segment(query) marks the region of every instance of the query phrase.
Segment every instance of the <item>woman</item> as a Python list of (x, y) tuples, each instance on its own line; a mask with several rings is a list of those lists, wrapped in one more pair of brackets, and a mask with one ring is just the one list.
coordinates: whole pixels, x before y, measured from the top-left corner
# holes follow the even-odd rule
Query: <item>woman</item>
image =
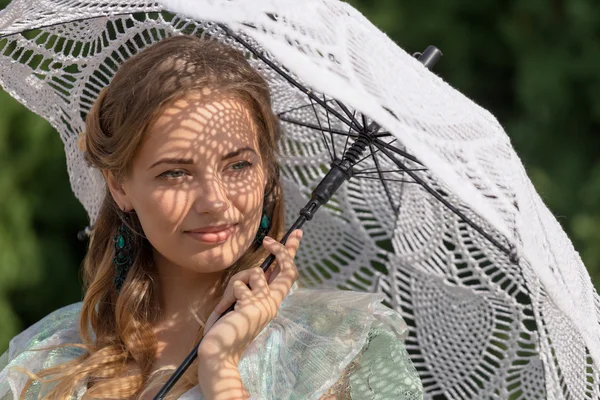
[[(84, 265), (85, 300), (54, 312), (13, 339), (7, 353), (0, 360), (0, 397), (66, 399), (71, 398), (150, 399), (202, 336), (197, 359), (169, 394), (170, 398), (191, 399), (288, 399), (421, 399), (423, 388), (402, 344), (406, 329), (400, 315), (380, 304), (381, 296), (363, 293), (303, 289), (294, 284), (298, 276), (293, 260), (302, 236), (296, 229), (284, 246), (276, 241), (283, 235), (283, 205), (275, 154), (280, 132), (277, 118), (272, 111), (268, 85), (241, 54), (217, 42), (179, 35), (162, 41), (124, 62), (108, 87), (103, 89), (87, 117), (81, 145), (88, 163), (104, 172), (107, 192), (93, 231)], [(270, 252), (277, 260), (266, 274), (258, 267)], [(215, 323), (215, 319), (236, 300), (235, 310)]]

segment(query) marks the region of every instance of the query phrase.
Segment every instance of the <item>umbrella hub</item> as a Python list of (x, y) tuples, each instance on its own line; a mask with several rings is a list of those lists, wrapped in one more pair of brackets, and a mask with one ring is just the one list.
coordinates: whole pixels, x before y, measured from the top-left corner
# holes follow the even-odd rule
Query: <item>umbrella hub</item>
[(350, 162), (349, 169), (353, 168), (351, 166), (357, 162), (359, 158), (366, 148), (371, 142), (370, 136), (361, 134), (355, 141), (345, 154), (342, 162), (345, 161)]
[(375, 134), (379, 130), (379, 126), (374, 123), (367, 128), (361, 129), (353, 144), (350, 147), (343, 155), (341, 160), (337, 158), (331, 162), (331, 169), (322, 180), (312, 193), (312, 200), (317, 200), (320, 206), (327, 203), (332, 196), (343, 183), (354, 175), (353, 167), (359, 160), (361, 156), (365, 151), (373, 142), (376, 138)]
[(379, 125), (373, 123), (368, 127), (364, 128), (360, 131), (358, 136), (350, 148), (345, 153), (341, 162), (343, 166), (347, 168), (352, 175), (352, 166), (355, 165), (368, 146), (370, 146), (376, 138), (375, 135), (379, 129)]

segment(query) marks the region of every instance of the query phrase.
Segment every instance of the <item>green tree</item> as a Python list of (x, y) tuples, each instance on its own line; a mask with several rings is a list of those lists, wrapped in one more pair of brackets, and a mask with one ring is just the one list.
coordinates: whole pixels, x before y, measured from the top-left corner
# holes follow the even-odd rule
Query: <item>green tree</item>
[(77, 230), (86, 225), (87, 218), (83, 208), (77, 201), (70, 190), (63, 147), (59, 137), (46, 121), (30, 112), (5, 93), (1, 91), (0, 134), (0, 320), (0, 353), (8, 347), (8, 341), (17, 333), (57, 308), (81, 300), (81, 284), (78, 276), (78, 269), (85, 250), (84, 244), (76, 240)]

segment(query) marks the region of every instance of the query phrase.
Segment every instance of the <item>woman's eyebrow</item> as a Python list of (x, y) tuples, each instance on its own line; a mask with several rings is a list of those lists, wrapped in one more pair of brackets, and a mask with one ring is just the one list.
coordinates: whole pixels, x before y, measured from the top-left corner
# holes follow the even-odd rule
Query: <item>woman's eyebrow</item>
[[(189, 158), (162, 158), (151, 165), (148, 169), (151, 169), (160, 164), (194, 164), (193, 159)], [(243, 152), (248, 151), (257, 154), (253, 148), (249, 147), (244, 147), (228, 153), (223, 156), (221, 160), (226, 160), (233, 157), (237, 156)]]
[(245, 151), (249, 151), (254, 153), (257, 154), (255, 150), (253, 148), (249, 147), (244, 147), (231, 152), (230, 152), (226, 154), (222, 157), (222, 160), (225, 160), (237, 156), (241, 153)]
[(192, 159), (188, 158), (163, 158), (153, 163), (148, 169), (151, 169), (156, 166), (160, 164), (192, 164), (194, 163)]

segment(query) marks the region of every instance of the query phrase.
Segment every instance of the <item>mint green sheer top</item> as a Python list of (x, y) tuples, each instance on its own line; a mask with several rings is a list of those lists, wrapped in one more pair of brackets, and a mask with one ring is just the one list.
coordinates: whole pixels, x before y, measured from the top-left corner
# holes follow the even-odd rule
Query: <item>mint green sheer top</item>
[[(254, 399), (266, 400), (293, 399), (412, 400), (423, 399), (423, 387), (404, 346), (407, 328), (401, 316), (381, 303), (385, 295), (350, 291), (304, 289), (294, 284), (275, 317), (261, 332), (245, 352), (238, 367), (243, 383)], [(65, 343), (79, 343), (78, 322), (82, 302), (62, 308), (50, 314), (12, 339), (8, 349), (0, 358), (0, 399), (18, 399), (28, 378), (25, 374), (11, 369), (17, 365), (34, 372), (54, 366), (80, 355), (83, 350), (72, 347), (40, 351), (30, 350)], [(204, 399), (197, 385), (181, 396), (180, 400)], [(36, 399), (39, 393), (39, 385), (33, 384), (25, 395), (26, 399)], [(73, 395), (73, 399), (80, 399), (87, 389), (83, 386)]]

